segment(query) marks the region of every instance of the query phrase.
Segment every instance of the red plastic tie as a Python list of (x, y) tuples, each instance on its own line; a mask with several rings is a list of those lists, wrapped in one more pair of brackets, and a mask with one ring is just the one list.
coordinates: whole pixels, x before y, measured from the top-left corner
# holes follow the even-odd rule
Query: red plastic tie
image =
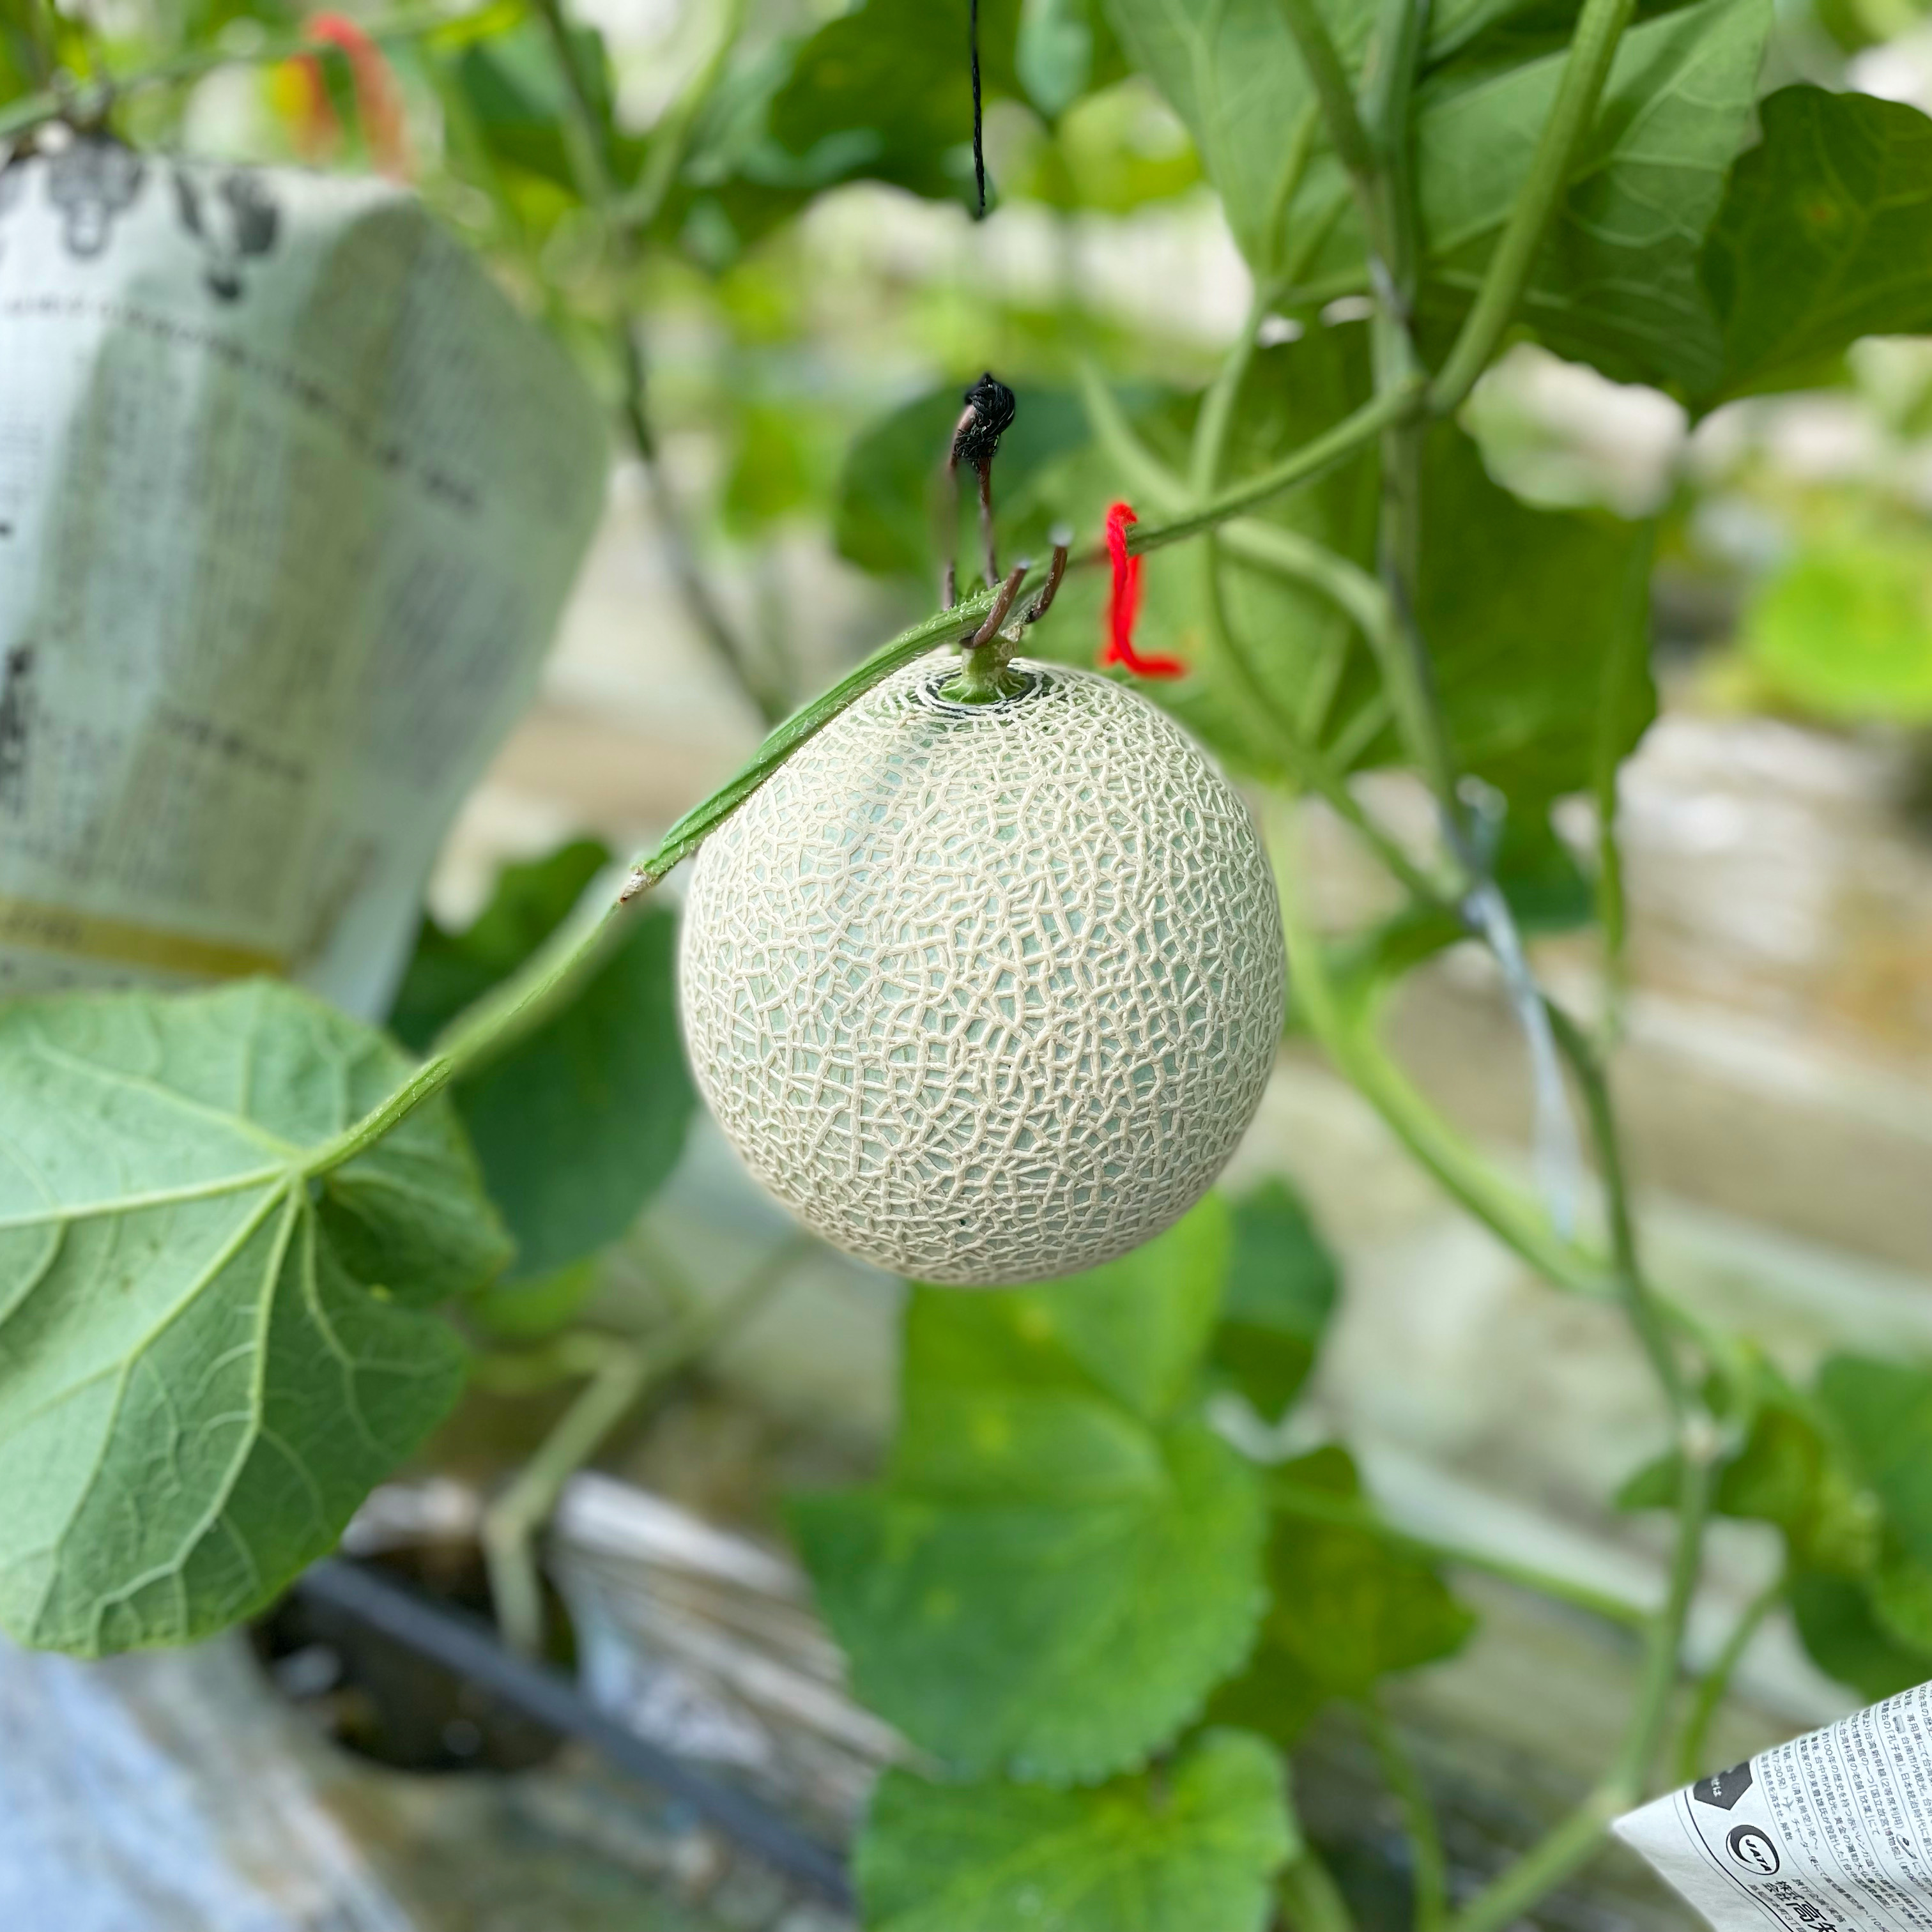
[[(311, 42), (337, 47), (348, 59), (359, 115), (372, 158), (380, 171), (394, 179), (406, 179), (412, 172), (400, 94), (393, 70), (380, 48), (356, 21), (338, 12), (320, 12), (304, 22), (304, 34)], [(302, 75), (307, 97), (304, 125), (298, 132), (314, 154), (328, 154), (339, 141), (340, 130), (328, 94), (319, 59), (314, 53), (298, 52), (291, 63)]]
[(1162, 656), (1142, 656), (1136, 651), (1132, 634), (1140, 607), (1142, 557), (1128, 553), (1126, 528), (1138, 521), (1136, 512), (1126, 502), (1115, 502), (1106, 513), (1106, 538), (1112, 566), (1112, 582), (1108, 612), (1108, 637), (1100, 660), (1102, 665), (1119, 664), (1136, 675), (1150, 678), (1174, 678), (1185, 674), (1186, 667), (1180, 660)]

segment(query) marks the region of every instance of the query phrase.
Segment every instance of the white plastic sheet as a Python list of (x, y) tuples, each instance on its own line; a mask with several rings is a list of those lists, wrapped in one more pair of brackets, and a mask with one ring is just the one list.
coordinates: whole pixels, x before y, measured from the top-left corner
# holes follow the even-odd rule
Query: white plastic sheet
[(1723, 1932), (1932, 1932), (1932, 1684), (1910, 1690), (1655, 1801), (1618, 1821), (1615, 1828)]
[(70, 984), (182, 983), (262, 970), (290, 974), (355, 1012), (381, 1009), (412, 935), (422, 883), (453, 810), (533, 689), (538, 664), (602, 502), (607, 460), (599, 410), (566, 360), (409, 193), (372, 180), (193, 164), (87, 139), (0, 172), (0, 994)]

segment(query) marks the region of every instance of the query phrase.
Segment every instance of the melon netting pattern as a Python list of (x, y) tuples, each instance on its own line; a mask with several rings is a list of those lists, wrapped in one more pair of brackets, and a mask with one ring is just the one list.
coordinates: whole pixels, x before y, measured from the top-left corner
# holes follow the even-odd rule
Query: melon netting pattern
[(1097, 1264), (1135, 1247), (1178, 1219), (1213, 1183), (1257, 1108), (1282, 1025), (1284, 954), (1274, 879), (1246, 808), (1190, 738), (1136, 692), (1088, 673), (1017, 660), (1031, 688), (998, 706), (953, 706), (937, 694), (952, 666), (928, 658), (885, 681), (811, 740), (709, 839), (699, 855), (683, 925), (680, 995), (692, 1068), (718, 1122), (754, 1173), (817, 1233), (850, 1252), (915, 1279), (981, 1286), (1048, 1278)]

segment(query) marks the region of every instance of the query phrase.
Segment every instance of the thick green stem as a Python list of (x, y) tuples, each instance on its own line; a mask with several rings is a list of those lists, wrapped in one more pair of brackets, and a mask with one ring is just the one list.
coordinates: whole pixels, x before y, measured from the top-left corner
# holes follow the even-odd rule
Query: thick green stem
[(1603, 1034), (1607, 1042), (1620, 1037), (1628, 989), (1626, 902), (1618, 827), (1620, 769), (1647, 694), (1650, 644), (1649, 590), (1654, 539), (1654, 524), (1648, 539), (1635, 546), (1625, 592), (1626, 611), (1604, 663), (1592, 758), (1592, 791), (1597, 815), (1595, 904), (1605, 960), (1606, 997)]
[(1372, 1690), (1361, 1706), (1384, 1779), (1401, 1810), (1413, 1860), (1413, 1924), (1415, 1932), (1437, 1932), (1448, 1916), (1448, 1865), (1433, 1803), (1406, 1744), (1376, 1694)]
[(1599, 1851), (1610, 1822), (1646, 1796), (1649, 1768), (1668, 1722), (1684, 1626), (1699, 1570), (1712, 1482), (1711, 1463), (1684, 1459), (1669, 1595), (1653, 1621), (1640, 1684), (1618, 1754), (1610, 1773), (1572, 1814), (1456, 1913), (1449, 1923), (1449, 1932), (1504, 1932), (1536, 1901), (1577, 1870)]
[(598, 113), (579, 64), (579, 53), (560, 0), (534, 0), (562, 83), (562, 118), (566, 154), (583, 198), (602, 223), (618, 284), (609, 331), (622, 378), (622, 415), (630, 441), (643, 467), (662, 542), (686, 608), (706, 644), (769, 727), (786, 715), (790, 698), (754, 663), (704, 576), (667, 477), (649, 407), (647, 371), (641, 340), (641, 322), (629, 293), (637, 266), (633, 231), (618, 202), (610, 131)]
[(1431, 411), (1444, 415), (1459, 407), (1489, 363), (1518, 308), (1537, 255), (1568, 184), (1634, 6), (1634, 0), (1585, 0), (1552, 104), (1525, 181), (1449, 356), (1430, 387)]
[(1191, 512), (1160, 527), (1138, 526), (1128, 532), (1128, 548), (1136, 554), (1146, 554), (1213, 528), (1354, 458), (1390, 423), (1416, 412), (1426, 392), (1419, 379), (1372, 398), (1337, 424), (1269, 468), (1216, 493)]
[(571, 1477), (586, 1465), (610, 1434), (647, 1394), (689, 1365), (767, 1300), (810, 1244), (802, 1238), (787, 1242), (715, 1309), (696, 1308), (673, 1318), (664, 1332), (642, 1341), (585, 1330), (562, 1337), (550, 1354), (554, 1366), (563, 1375), (588, 1376), (587, 1385), (512, 1480), (484, 1512), (481, 1535), (499, 1624), (507, 1644), (528, 1654), (537, 1652), (543, 1636), (541, 1584), (532, 1544)]
[(1613, 1291), (1601, 1259), (1556, 1236), (1532, 1202), (1498, 1174), (1431, 1107), (1384, 1052), (1366, 1016), (1352, 1010), (1330, 974), (1320, 940), (1302, 903), (1293, 827), (1277, 820), (1275, 826), (1276, 863), (1292, 986), (1300, 1011), (1337, 1068), (1374, 1107), (1411, 1153), (1448, 1192), (1545, 1278), (1568, 1291), (1600, 1298)]
[(1714, 1432), (1684, 1376), (1664, 1312), (1642, 1268), (1618, 1133), (1606, 1074), (1585, 1033), (1562, 1008), (1546, 999), (1544, 1004), (1557, 1044), (1569, 1062), (1584, 1097), (1597, 1150), (1604, 1194), (1615, 1276), (1627, 1316), (1666, 1398), (1680, 1435), (1689, 1431), (1701, 1438)]
[(1789, 1576), (1783, 1569), (1745, 1606), (1736, 1621), (1720, 1652), (1700, 1681), (1678, 1747), (1676, 1776), (1679, 1782), (1690, 1782), (1708, 1769), (1705, 1760), (1710, 1728), (1727, 1692), (1734, 1673), (1750, 1642), (1768, 1616), (1784, 1600), (1789, 1588)]

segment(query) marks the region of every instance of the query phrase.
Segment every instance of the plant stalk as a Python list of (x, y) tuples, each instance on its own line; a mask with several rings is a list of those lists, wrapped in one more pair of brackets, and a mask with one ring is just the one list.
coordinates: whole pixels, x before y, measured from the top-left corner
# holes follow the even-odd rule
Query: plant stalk
[(1649, 1768), (1667, 1724), (1685, 1622), (1700, 1563), (1702, 1534), (1708, 1508), (1712, 1474), (1711, 1463), (1684, 1459), (1669, 1596), (1653, 1621), (1642, 1678), (1617, 1758), (1610, 1772), (1578, 1808), (1453, 1917), (1447, 1932), (1506, 1932), (1530, 1906), (1594, 1856), (1612, 1821), (1645, 1797)]
[(1196, 536), (1238, 516), (1297, 485), (1311, 481), (1358, 454), (1388, 424), (1416, 413), (1426, 395), (1426, 387), (1419, 377), (1372, 397), (1335, 425), (1258, 475), (1219, 491), (1192, 512), (1160, 526), (1138, 526), (1126, 532), (1129, 550), (1143, 554)]
[(791, 700), (753, 662), (704, 575), (663, 467), (661, 450), (649, 409), (647, 370), (641, 342), (641, 325), (628, 286), (638, 267), (633, 230), (620, 211), (610, 137), (586, 86), (561, 0), (533, 0), (563, 84), (565, 146), (583, 198), (596, 214), (612, 255), (617, 284), (609, 332), (621, 371), (622, 417), (630, 441), (644, 469), (652, 507), (682, 600), (707, 646), (768, 728), (788, 714)]
[(1784, 1600), (1790, 1586), (1789, 1575), (1784, 1569), (1749, 1602), (1738, 1616), (1718, 1655), (1700, 1679), (1678, 1747), (1676, 1775), (1679, 1782), (1690, 1782), (1706, 1771), (1706, 1754), (1710, 1728), (1728, 1690), (1733, 1675), (1751, 1640), (1769, 1614)]
[(1281, 1916), (1291, 1932), (1355, 1932), (1354, 1921), (1346, 1901), (1324, 1862), (1312, 1846), (1304, 1846), (1276, 1880), (1276, 1894)]
[(1634, 8), (1634, 0), (1585, 0), (1552, 104), (1531, 164), (1472, 304), (1445, 362), (1430, 388), (1431, 412), (1445, 416), (1459, 407), (1490, 362), (1522, 298), (1534, 263), (1568, 184)]
[(1377, 1694), (1372, 1689), (1360, 1706), (1383, 1778), (1401, 1811), (1412, 1856), (1413, 1924), (1415, 1932), (1438, 1932), (1447, 1920), (1448, 1901), (1447, 1862), (1434, 1805), (1412, 1754)]

